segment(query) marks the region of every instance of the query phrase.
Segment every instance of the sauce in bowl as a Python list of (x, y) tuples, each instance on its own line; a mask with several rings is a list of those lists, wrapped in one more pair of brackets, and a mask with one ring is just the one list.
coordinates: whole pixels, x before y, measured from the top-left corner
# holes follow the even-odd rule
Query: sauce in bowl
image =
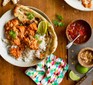
[(82, 49), (81, 49), (79, 53), (78, 54), (78, 60), (81, 65), (85, 67), (93, 67), (93, 48), (87, 47)]
[(68, 32), (66, 32), (69, 39), (70, 40), (72, 41), (73, 40), (80, 34), (80, 37), (73, 43), (79, 44), (86, 43), (84, 42), (88, 41), (91, 35), (91, 27), (90, 26), (86, 21), (82, 20), (77, 20), (73, 22), (69, 25), (68, 24), (67, 31)]

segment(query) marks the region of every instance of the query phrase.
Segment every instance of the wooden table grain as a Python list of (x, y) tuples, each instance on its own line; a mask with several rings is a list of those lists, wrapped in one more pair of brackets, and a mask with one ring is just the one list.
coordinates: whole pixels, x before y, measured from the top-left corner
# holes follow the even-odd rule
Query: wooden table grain
[[(56, 12), (57, 14), (61, 14), (63, 17), (64, 18), (63, 21), (65, 24), (65, 26), (63, 27), (59, 27), (55, 28), (56, 33), (58, 38), (58, 47), (55, 53), (53, 53), (57, 56), (60, 56), (62, 58), (66, 61), (67, 61), (67, 51), (65, 47), (66, 47), (67, 41), (66, 37), (65, 32), (66, 27), (69, 23), (70, 22), (75, 19), (84, 19), (88, 21), (93, 28), (93, 12), (84, 12), (76, 10), (67, 5), (63, 0), (21, 0), (17, 3), (21, 4), (35, 7), (41, 10), (46, 13), (51, 20), (53, 20), (55, 17)], [(0, 85), (36, 85), (29, 77), (24, 74), (26, 73), (24, 73), (27, 68), (23, 68), (17, 67), (12, 65), (7, 62), (0, 56)], [(1, 6), (2, 0), (0, 0), (0, 17), (8, 10), (13, 8), (15, 5), (12, 4), (12, 2), (9, 2), (5, 7)], [(67, 73), (60, 85), (75, 85), (75, 82), (72, 81), (67, 79)], [(2, 50), (1, 48), (0, 50)]]

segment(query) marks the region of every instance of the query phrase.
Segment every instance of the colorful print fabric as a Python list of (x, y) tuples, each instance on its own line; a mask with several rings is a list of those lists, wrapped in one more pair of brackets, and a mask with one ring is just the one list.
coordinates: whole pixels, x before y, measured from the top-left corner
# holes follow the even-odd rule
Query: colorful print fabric
[(25, 73), (27, 74), (25, 75), (27, 75), (38, 85), (57, 85), (61, 83), (62, 79), (63, 79), (65, 74), (67, 71), (69, 66), (64, 62), (65, 61), (60, 58), (56, 58), (56, 56), (52, 54), (51, 55), (46, 58), (46, 59), (41, 62), (37, 64), (36, 68), (30, 67), (32, 68), (27, 69)]

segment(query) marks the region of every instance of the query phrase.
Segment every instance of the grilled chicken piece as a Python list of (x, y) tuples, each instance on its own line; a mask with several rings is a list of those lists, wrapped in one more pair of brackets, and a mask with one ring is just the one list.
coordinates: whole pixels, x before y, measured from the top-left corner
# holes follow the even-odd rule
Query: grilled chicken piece
[(14, 47), (10, 47), (9, 49), (9, 53), (14, 57), (17, 59), (18, 58), (22, 55), (22, 53), (24, 50), (25, 49), (23, 44), (19, 45), (21, 46)]
[(23, 39), (25, 31), (25, 26), (17, 26), (18, 31), (19, 29), (18, 37), (21, 39)]
[(4, 6), (11, 0), (3, 0), (2, 6), (3, 5)]
[(10, 40), (11, 39), (10, 32), (11, 31), (12, 31), (16, 33), (18, 32), (18, 29), (16, 29), (16, 26), (19, 25), (19, 21), (17, 19), (13, 19), (11, 20), (5, 24), (5, 34), (6, 38)]
[(14, 5), (15, 4), (20, 0), (3, 0), (2, 6), (3, 5), (4, 6), (10, 1), (12, 1)]
[(92, 0), (81, 0), (84, 7), (89, 8), (91, 8), (92, 4)]
[(30, 49), (37, 50), (38, 48), (38, 44), (36, 39), (35, 39), (31, 36), (30, 35), (28, 39), (28, 37), (26, 38), (25, 36), (24, 41), (24, 42)]
[(37, 31), (38, 27), (37, 29), (37, 24), (34, 22), (28, 26), (31, 30)]
[(19, 21), (17, 19), (13, 19), (11, 20), (7, 23), (5, 25), (5, 30), (9, 30), (13, 27), (19, 25)]
[(20, 38), (15, 38), (17, 39), (14, 39), (10, 42), (13, 44), (19, 46), (21, 43)]
[(12, 1), (15, 5), (19, 0), (12, 0)]
[(19, 48), (10, 48), (9, 51), (10, 54), (16, 58), (16, 59), (20, 57), (22, 52)]
[(38, 28), (37, 29), (37, 24), (35, 23), (30, 24), (29, 27), (28, 25), (26, 29), (27, 29), (25, 33), (26, 37), (27, 35), (30, 36), (28, 35), (34, 36)]

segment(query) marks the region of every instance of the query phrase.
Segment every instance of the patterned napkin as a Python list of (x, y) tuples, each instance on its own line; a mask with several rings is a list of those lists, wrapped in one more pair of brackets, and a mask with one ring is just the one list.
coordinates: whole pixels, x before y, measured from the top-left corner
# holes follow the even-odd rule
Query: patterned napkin
[(46, 58), (46, 59), (41, 62), (37, 64), (36, 68), (30, 67), (32, 68), (27, 69), (25, 73), (27, 74), (25, 75), (27, 75), (38, 85), (59, 85), (57, 84), (61, 83), (62, 80), (64, 76), (67, 71), (69, 66), (64, 62), (65, 61), (60, 58), (56, 58), (56, 56), (52, 54), (51, 55)]

